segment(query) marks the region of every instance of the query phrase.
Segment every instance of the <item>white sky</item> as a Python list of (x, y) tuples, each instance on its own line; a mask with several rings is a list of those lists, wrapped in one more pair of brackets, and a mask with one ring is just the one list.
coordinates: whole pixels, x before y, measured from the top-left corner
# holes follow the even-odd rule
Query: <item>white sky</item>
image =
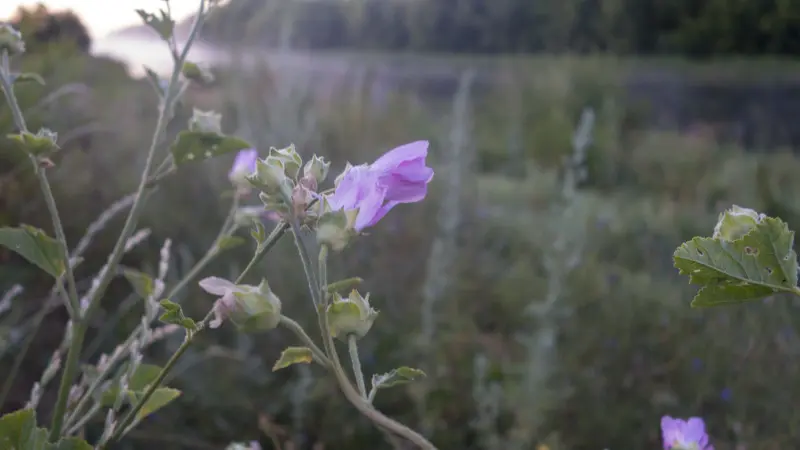
[[(136, 25), (142, 23), (139, 17), (133, 10), (138, 9), (143, 9), (154, 14), (165, 5), (162, 0), (41, 0), (48, 8), (57, 10), (70, 9), (80, 16), (89, 29), (95, 39), (100, 38), (113, 31), (129, 25)], [(170, 0), (173, 15), (177, 21), (190, 15), (198, 8), (199, 4), (197, 0)], [(19, 5), (34, 5), (41, 2), (27, 0), (0, 0), (0, 20), (11, 16)]]

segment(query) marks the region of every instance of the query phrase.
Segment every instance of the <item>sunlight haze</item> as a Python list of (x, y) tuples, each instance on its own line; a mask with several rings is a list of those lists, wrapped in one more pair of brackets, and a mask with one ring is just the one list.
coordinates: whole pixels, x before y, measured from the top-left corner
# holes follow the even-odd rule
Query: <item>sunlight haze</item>
[[(32, 6), (43, 2), (47, 7), (55, 10), (70, 9), (80, 16), (91, 32), (95, 39), (103, 37), (111, 32), (127, 26), (140, 24), (141, 22), (134, 9), (142, 9), (154, 13), (164, 6), (163, 0), (52, 0), (39, 2), (24, 0), (0, 0), (0, 18), (9, 18), (20, 5)], [(178, 21), (190, 15), (198, 6), (196, 0), (170, 0), (173, 15)]]

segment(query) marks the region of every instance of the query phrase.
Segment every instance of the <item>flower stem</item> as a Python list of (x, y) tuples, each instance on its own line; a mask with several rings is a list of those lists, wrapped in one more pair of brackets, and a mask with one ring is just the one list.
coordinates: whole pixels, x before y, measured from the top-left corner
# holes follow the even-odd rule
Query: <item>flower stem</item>
[[(342, 366), (328, 324), (326, 308), (322, 300), (317, 300), (326, 297), (326, 285), (317, 280), (326, 281), (327, 273), (320, 273), (318, 279), (314, 273), (314, 268), (311, 264), (308, 252), (299, 236), (300, 228), (296, 220), (291, 220), (290, 224), (296, 245), (308, 280), (311, 295), (316, 306), (319, 326), (321, 331), (325, 350), (331, 362), (330, 370), (336, 378), (342, 392), (350, 403), (363, 415), (369, 419), (377, 426), (404, 438), (425, 450), (437, 450), (435, 446), (417, 432), (386, 416), (376, 409), (353, 387)], [(327, 247), (320, 252), (319, 268), (326, 272), (326, 266)]]
[(312, 352), (314, 360), (325, 368), (329, 368), (331, 363), (323, 351), (315, 344), (311, 338), (299, 324), (293, 320), (287, 317), (282, 315), (280, 319), (280, 324), (291, 331), (304, 343), (309, 347)]
[(196, 18), (179, 59), (174, 66), (165, 97), (159, 108), (159, 114), (140, 180), (135, 199), (119, 237), (109, 257), (105, 268), (90, 296), (86, 311), (74, 323), (73, 338), (69, 348), (53, 414), (49, 440), (54, 443), (61, 435), (66, 410), (69, 391), (76, 373), (90, 317), (99, 304), (101, 299), (115, 274), (117, 266), (121, 260), (127, 240), (133, 233), (144, 206), (143, 195), (150, 180), (150, 174), (155, 158), (155, 154), (167, 127), (169, 113), (177, 96), (177, 85), (182, 68), (193, 42), (196, 38), (204, 18), (206, 0), (201, 0)]
[(364, 377), (359, 357), (357, 342), (357, 336), (351, 333), (348, 337), (348, 345), (349, 353), (354, 374), (360, 394), (363, 398), (367, 399), (368, 397), (366, 389)]

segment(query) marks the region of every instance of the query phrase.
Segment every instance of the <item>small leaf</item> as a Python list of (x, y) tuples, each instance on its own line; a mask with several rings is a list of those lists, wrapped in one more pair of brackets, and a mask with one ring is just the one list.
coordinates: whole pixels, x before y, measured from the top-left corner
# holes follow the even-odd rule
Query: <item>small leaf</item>
[(362, 282), (363, 284), (363, 279), (356, 277), (346, 279), (342, 280), (331, 283), (326, 286), (326, 291), (329, 293), (335, 293), (348, 292), (358, 287)]
[(373, 375), (372, 380), (373, 389), (379, 389), (392, 387), (397, 385), (409, 383), (426, 376), (424, 372), (418, 369), (403, 366), (395, 369), (387, 373)]
[(228, 236), (221, 239), (217, 244), (218, 250), (222, 251), (234, 248), (239, 246), (245, 243), (247, 241), (243, 238), (238, 236)]
[(230, 153), (232, 153), (252, 147), (248, 142), (236, 137), (226, 136), (212, 132), (194, 131), (182, 131), (178, 135), (170, 150), (177, 165), (204, 160)]
[(732, 241), (720, 239), (696, 237), (680, 246), (674, 253), (674, 264), (682, 275), (689, 275), (691, 283), (703, 286), (692, 302), (693, 307), (703, 307), (757, 300), (779, 292), (795, 292), (797, 288), (798, 268), (797, 256), (793, 249), (794, 234), (781, 219), (766, 218), (741, 238)]
[(165, 93), (165, 87), (164, 83), (155, 71), (150, 68), (145, 66), (144, 68), (146, 77), (151, 85), (156, 91), (160, 95), (158, 96), (163, 96)]
[(54, 444), (49, 444), (50, 446), (46, 450), (93, 450), (92, 446), (86, 442), (86, 441), (76, 437), (70, 437), (68, 438), (64, 438)]
[(148, 299), (155, 292), (155, 281), (148, 275), (142, 272), (131, 269), (124, 269), (123, 274), (124, 276), (132, 286), (138, 296), (144, 299)]
[(62, 245), (56, 240), (46, 235), (45, 231), (26, 225), (22, 225), (18, 228), (5, 227), (0, 229), (0, 245), (4, 246), (15, 252), (51, 275), (56, 278), (60, 277), (65, 271), (65, 257)]
[(164, 10), (160, 10), (161, 16), (160, 18), (153, 14), (147, 12), (141, 9), (137, 9), (136, 12), (140, 17), (144, 23), (158, 33), (163, 40), (167, 41), (172, 37), (175, 23)]
[(267, 236), (266, 230), (261, 222), (253, 221), (250, 233), (253, 238), (258, 246), (260, 246), (264, 244), (266, 240)]
[(18, 83), (35, 82), (43, 86), (46, 85), (45, 80), (37, 73), (26, 72), (24, 73), (19, 73), (13, 74), (14, 83)]
[(272, 369), (273, 372), (290, 366), (294, 364), (303, 363), (311, 363), (313, 359), (312, 351), (307, 347), (287, 347), (281, 354), (280, 358), (275, 364)]
[[(136, 420), (140, 420), (144, 418), (165, 406), (181, 395), (181, 391), (171, 388), (162, 387), (156, 389), (151, 396), (145, 403), (136, 416)], [(130, 404), (135, 404), (144, 396), (144, 390), (139, 391), (132, 391), (128, 392)]]
[[(144, 390), (150, 384), (156, 380), (162, 370), (159, 366), (147, 364), (140, 364), (137, 368), (133, 375), (128, 381), (128, 385), (127, 390), (136, 391)], [(110, 388), (102, 394), (101, 402), (103, 406), (111, 407), (114, 403), (119, 394), (119, 382), (114, 382)], [(128, 367), (124, 367), (119, 373), (121, 375)]]
[(197, 325), (194, 320), (185, 316), (180, 305), (177, 304), (168, 300), (162, 300), (160, 303), (166, 312), (159, 317), (159, 320), (165, 323), (178, 325), (190, 331), (197, 331)]

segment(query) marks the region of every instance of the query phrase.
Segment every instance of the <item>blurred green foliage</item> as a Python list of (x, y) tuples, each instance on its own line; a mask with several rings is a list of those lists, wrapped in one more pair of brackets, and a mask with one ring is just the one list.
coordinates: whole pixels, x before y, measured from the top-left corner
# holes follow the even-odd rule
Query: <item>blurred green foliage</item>
[(439, 0), (418, 1), (386, 0), (309, 1), (289, 2), (278, 0), (230, 0), (213, 16), (205, 29), (207, 37), (226, 41), (289, 46), (293, 48), (328, 49), (345, 48), (457, 53), (580, 52), (647, 55), (656, 54), (679, 54), (695, 56), (730, 55), (796, 54), (800, 49), (800, 41), (795, 31), (800, 25), (800, 3), (792, 0), (572, 0)]
[[(734, 203), (781, 216), (797, 229), (800, 222), (800, 206), (795, 198), (800, 162), (791, 152), (753, 153), (738, 143), (723, 143), (711, 132), (680, 133), (643, 127), (648, 112), (631, 103), (620, 86), (627, 72), (612, 60), (589, 59), (508, 65), (509, 81), (474, 96), (471, 125), (452, 123), (445, 106), (425, 107), (416, 93), (400, 89), (378, 104), (363, 86), (338, 89), (328, 96), (308, 98), (302, 85), (293, 90), (264, 70), (241, 80), (232, 73), (220, 89), (191, 90), (170, 132), (182, 127), (192, 106), (238, 111), (226, 132), (258, 128), (257, 142), (292, 138), (306, 158), (317, 151), (342, 168), (344, 161), (370, 161), (391, 146), (417, 139), (430, 139), (436, 176), (428, 202), (395, 209), (373, 232), (330, 263), (334, 276), (362, 276), (381, 315), (361, 348), (364, 370), (371, 374), (422, 361), (431, 362), (424, 418), (413, 409), (421, 394), (415, 384), (381, 393), (377, 406), (415, 428), (423, 421), (441, 449), (490, 449), (484, 442), (515, 441), (527, 450), (545, 442), (551, 450), (660, 448), (658, 421), (662, 414), (705, 416), (716, 448), (787, 449), (800, 443), (795, 400), (800, 396), (796, 305), (778, 297), (757, 305), (697, 311), (688, 307), (695, 290), (676, 274), (670, 258), (675, 246), (694, 235), (709, 235), (720, 211)], [(297, 343), (287, 334), (242, 335), (224, 326), (187, 354), (169, 384), (183, 389), (182, 398), (150, 419), (119, 448), (219, 448), (233, 440), (259, 439), (269, 449), (270, 435), (296, 448), (388, 448), (377, 431), (353, 412), (331, 381), (314, 368), (292, 367), (273, 374), (271, 368), (283, 349)], [(145, 82), (131, 79), (120, 63), (75, 52), (60, 53), (53, 43), (20, 59), (23, 69), (41, 73), (48, 85), (22, 85), (17, 92), (32, 129), (45, 125), (59, 132), (63, 149), (51, 174), (71, 245), (104, 208), (134, 189), (154, 120), (155, 96)], [(227, 166), (233, 157), (182, 169), (153, 196), (141, 224), (154, 234), (124, 262), (153, 273), (164, 238), (174, 239), (169, 282), (186, 273), (212, 241), (227, 209)], [(477, 156), (463, 210), (455, 281), (438, 303), (434, 339), (419, 340), (425, 267), (441, 203), (444, 147), (455, 126), (466, 127)], [(534, 334), (543, 324), (522, 312), (543, 298), (553, 280), (546, 263), (555, 241), (539, 234), (542, 229), (566, 230), (578, 225), (584, 242), (577, 267), (566, 275), (559, 297), (559, 313), (546, 318), (556, 324), (556, 354), (546, 377), (536, 382), (529, 346), (520, 336)], [(23, 157), (6, 151), (0, 142), (0, 225), (23, 222), (49, 229), (49, 218)], [(592, 106), (598, 115), (577, 208), (591, 210), (580, 223), (554, 212), (574, 124), (585, 106)], [(0, 373), (12, 362), (16, 327), (40, 308), (49, 285), (34, 269), (0, 252), (0, 292), (21, 281), (29, 289), (13, 305), (14, 324), (2, 321)], [(313, 328), (314, 320), (293, 246), (283, 241), (265, 261), (261, 272), (282, 300), (286, 314)], [(90, 349), (108, 351), (138, 323), (141, 305), (124, 301), (127, 287), (123, 280), (113, 288), (90, 335)], [(56, 312), (40, 333), (7, 409), (21, 406), (61, 335), (65, 314)], [(114, 221), (94, 242), (78, 274), (82, 289), (109, 252), (120, 221)], [(229, 278), (243, 267), (251, 249), (242, 246), (214, 264), (206, 273)], [(202, 317), (214, 300), (193, 287), (182, 302), (187, 315)], [(148, 351), (146, 361), (161, 364), (181, 340), (177, 335)], [(0, 132), (13, 132), (7, 109), (0, 109)]]

